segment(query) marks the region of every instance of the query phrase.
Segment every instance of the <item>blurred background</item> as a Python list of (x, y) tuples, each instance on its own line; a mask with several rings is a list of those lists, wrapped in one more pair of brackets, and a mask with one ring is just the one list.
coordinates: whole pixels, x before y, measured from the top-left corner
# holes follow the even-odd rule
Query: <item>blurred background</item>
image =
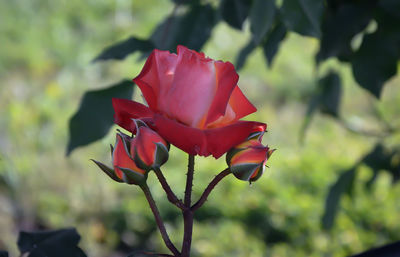
[[(377, 246), (400, 240), (400, 184), (393, 183), (399, 178), (400, 78), (389, 72), (390, 76), (380, 77), (376, 69), (365, 72), (386, 85), (377, 93), (355, 80), (355, 64), (332, 54), (316, 65), (316, 54), (320, 53), (325, 31), (314, 34), (294, 27), (287, 12), (284, 1), (278, 1), (274, 8), (282, 8), (273, 15), (283, 20), (287, 30), (278, 41), (272, 64), (266, 62), (266, 48), (256, 45), (269, 40), (258, 39), (255, 19), (272, 14), (267, 12), (258, 16), (251, 9), (258, 1), (193, 1), (194, 5), (177, 1), (71, 0), (67, 1), (31, 0), (0, 1), (0, 249), (8, 250), (11, 256), (18, 256), (16, 241), (19, 231), (76, 227), (82, 237), (80, 246), (90, 257), (123, 256), (138, 250), (168, 251), (163, 244), (144, 196), (138, 188), (114, 182), (104, 175), (89, 159), (110, 163), (109, 144), (114, 144), (116, 125), (106, 130), (105, 136), (94, 142), (76, 143), (72, 148), (69, 121), (78, 110), (83, 96), (87, 90), (101, 90), (126, 79), (130, 80), (140, 72), (151, 46), (139, 47), (126, 50), (120, 45), (122, 54), (103, 50), (132, 36), (145, 40), (155, 33), (160, 24), (169, 17), (182, 17), (169, 24), (182, 22), (193, 27), (172, 32), (181, 37), (161, 48), (174, 50), (177, 42), (202, 51), (211, 58), (233, 62), (239, 69), (239, 86), (259, 111), (247, 118), (267, 123), (269, 128), (262, 142), (277, 150), (268, 162), (268, 168), (262, 178), (252, 185), (229, 176), (218, 185), (205, 205), (196, 214), (192, 252), (194, 256), (269, 256), (274, 257), (297, 256), (347, 256)], [(180, 211), (168, 202), (155, 176), (150, 174), (149, 184), (173, 242), (180, 246), (183, 227)], [(194, 197), (198, 198), (212, 177), (226, 167), (224, 156), (219, 159), (196, 157)], [(177, 195), (183, 196), (187, 156), (172, 146), (169, 162), (162, 169)], [(362, 39), (380, 29), (378, 16), (374, 16), (350, 36), (354, 52), (362, 46)], [(323, 13), (315, 19), (325, 28), (328, 8), (347, 1), (328, 1), (328, 6), (310, 13)], [(362, 64), (372, 61), (380, 66), (380, 59), (365, 55)], [(83, 128), (89, 135), (99, 129), (94, 124)], [(202, 16), (208, 9), (214, 13), (212, 22)], [(133, 99), (141, 101), (141, 91), (134, 89)], [(278, 26), (277, 20), (267, 22), (272, 30)], [(201, 13), (184, 20), (190, 10)], [(397, 55), (394, 62), (395, 74), (397, 70)], [(272, 34), (266, 30), (263, 37)], [(68, 144), (70, 153), (66, 156)]]

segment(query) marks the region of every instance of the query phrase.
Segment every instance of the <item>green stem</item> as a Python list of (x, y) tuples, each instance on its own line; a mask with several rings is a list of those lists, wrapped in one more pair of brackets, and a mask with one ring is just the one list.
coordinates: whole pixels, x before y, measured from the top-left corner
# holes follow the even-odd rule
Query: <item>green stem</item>
[(152, 211), (154, 216), (156, 220), (157, 225), (160, 231), (162, 238), (163, 239), (165, 244), (175, 256), (180, 256), (180, 253), (171, 241), (168, 235), (165, 227), (157, 207), (155, 202), (149, 189), (146, 183), (142, 185), (140, 185), (140, 186), (144, 193)]

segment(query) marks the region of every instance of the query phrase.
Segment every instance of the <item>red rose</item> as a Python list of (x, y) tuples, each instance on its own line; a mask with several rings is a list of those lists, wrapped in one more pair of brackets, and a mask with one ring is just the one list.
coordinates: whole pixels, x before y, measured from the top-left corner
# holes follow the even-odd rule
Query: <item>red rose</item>
[(212, 155), (217, 159), (234, 146), (244, 141), (250, 133), (266, 130), (266, 124), (252, 121), (240, 121), (241, 118), (257, 110), (245, 97), (237, 85), (238, 77), (233, 65), (228, 62), (216, 61), (207, 57), (202, 53), (198, 53), (183, 46), (178, 46), (176, 55), (166, 51), (154, 50), (147, 60), (140, 74), (133, 80), (140, 88), (147, 103), (148, 107), (139, 103), (122, 99), (112, 99), (115, 112), (115, 122), (125, 129), (135, 132), (135, 128), (131, 123), (131, 118), (140, 118), (165, 139), (177, 147), (190, 154), (206, 156)]

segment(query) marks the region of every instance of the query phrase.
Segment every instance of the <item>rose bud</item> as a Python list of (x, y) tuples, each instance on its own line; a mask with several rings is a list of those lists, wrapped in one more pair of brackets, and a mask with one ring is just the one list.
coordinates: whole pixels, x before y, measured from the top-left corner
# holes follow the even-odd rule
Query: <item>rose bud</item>
[(258, 180), (264, 172), (266, 162), (274, 151), (274, 149), (271, 149), (267, 146), (263, 146), (260, 142), (261, 136), (253, 136), (255, 135), (249, 137), (252, 138), (244, 142), (233, 148), (227, 153), (226, 158), (227, 163), (235, 177), (241, 180), (252, 182)]
[(137, 132), (134, 143), (131, 144), (131, 152), (137, 166), (145, 170), (157, 169), (167, 161), (169, 156), (169, 143), (163, 139), (160, 135), (148, 127), (145, 123), (140, 120), (133, 120), (135, 123)]
[(131, 150), (135, 150), (131, 146), (135, 144), (136, 138), (132, 138), (120, 132), (116, 137), (116, 142), (114, 147), (115, 148), (111, 147), (112, 153), (112, 161), (114, 169), (109, 168), (108, 166), (101, 163), (97, 161), (93, 160), (109, 177), (118, 182), (126, 182), (124, 183), (139, 185), (145, 183), (147, 176), (147, 171), (138, 167), (135, 163), (133, 159)]

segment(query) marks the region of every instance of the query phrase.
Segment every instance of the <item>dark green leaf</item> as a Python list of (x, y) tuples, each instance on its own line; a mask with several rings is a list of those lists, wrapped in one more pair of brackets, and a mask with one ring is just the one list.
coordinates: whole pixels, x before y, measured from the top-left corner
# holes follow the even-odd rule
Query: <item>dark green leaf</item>
[(80, 248), (76, 247), (80, 240), (80, 236), (75, 229), (63, 229), (59, 230), (40, 232), (20, 232), (18, 240), (18, 247), (21, 253), (25, 253), (29, 252), (29, 257), (57, 256), (58, 257), (86, 257), (86, 255)]
[(397, 182), (400, 178), (400, 149), (396, 148), (392, 149), (389, 149), (380, 143), (378, 143), (373, 150), (362, 159), (362, 162), (372, 169), (373, 173), (370, 179), (366, 184), (367, 188), (370, 189), (372, 185), (375, 181), (378, 176), (379, 172), (384, 171), (388, 172), (392, 177), (393, 183)]
[(354, 181), (356, 172), (355, 173), (355, 168), (351, 168), (341, 174), (337, 180), (331, 187), (327, 196), (325, 204), (325, 210), (322, 219), (322, 224), (325, 229), (330, 229), (333, 225), (338, 209), (341, 196), (345, 193), (350, 192), (353, 186)]
[[(400, 33), (400, 29), (388, 32), (382, 29), (387, 29), (384, 25), (383, 28), (378, 28), (378, 30), (372, 34), (369, 34), (365, 36), (359, 50), (354, 55), (352, 59), (352, 69), (354, 77), (360, 86), (367, 90), (379, 99), (385, 82), (395, 75), (397, 72), (397, 61), (399, 57), (399, 41), (397, 37)], [(391, 26), (395, 26), (399, 27), (396, 23)]]
[(400, 1), (398, 0), (380, 0), (379, 2), (379, 6), (383, 9), (388, 13), (391, 15), (396, 16), (394, 17), (400, 18)]
[(322, 26), (322, 36), (320, 44), (320, 49), (317, 55), (317, 63), (333, 56), (338, 56), (344, 60), (348, 60), (352, 52), (351, 47), (351, 41), (355, 35), (363, 31), (370, 21), (372, 17), (372, 9), (365, 5), (357, 4), (344, 4), (334, 11), (328, 12)]
[(259, 44), (269, 30), (274, 20), (276, 9), (274, 0), (254, 0), (253, 4), (250, 11), (250, 31), (251, 29), (253, 39), (257, 45)]
[(127, 38), (129, 39), (124, 40), (104, 49), (102, 53), (93, 60), (94, 61), (116, 59), (121, 60), (123, 59), (130, 54), (131, 54), (137, 51), (140, 52), (149, 52), (154, 49), (154, 45), (153, 44), (150, 40), (144, 40), (133, 37)]
[(318, 85), (320, 89), (320, 108), (321, 112), (335, 117), (339, 117), (339, 110), (341, 95), (341, 82), (340, 78), (336, 73), (331, 71), (324, 77), (320, 79)]
[(77, 147), (86, 145), (99, 139), (100, 139), (106, 135), (113, 124), (113, 116), (114, 112), (112, 106), (112, 98), (124, 98), (131, 99), (133, 92), (133, 82), (125, 80), (108, 88), (86, 92), (83, 97), (79, 109), (69, 121), (69, 141), (67, 149), (67, 156)]
[(236, 62), (236, 69), (239, 70), (244, 66), (249, 53), (250, 55), (257, 46), (253, 40), (250, 40), (247, 45), (243, 48), (241, 50), (238, 55)]
[(395, 257), (400, 256), (400, 242), (397, 242), (393, 243), (382, 246), (378, 248), (374, 248), (362, 253), (356, 255), (350, 256), (353, 257)]
[(183, 45), (191, 49), (198, 51), (202, 48), (205, 43), (209, 38), (216, 21), (215, 16), (215, 11), (212, 6), (207, 4), (208, 5), (196, 5), (190, 6), (184, 14), (170, 17), (164, 21), (156, 28), (151, 37), (152, 41), (157, 48), (163, 50), (175, 51), (177, 45)]
[(285, 24), (288, 29), (298, 33), (302, 35), (307, 36), (315, 37), (319, 38), (321, 34), (320, 24), (322, 16), (324, 9), (324, 1), (318, 0), (283, 0), (282, 6), (280, 10)]
[(318, 86), (315, 93), (311, 99), (309, 103), (308, 107), (302, 127), (300, 131), (300, 141), (303, 141), (307, 129), (311, 121), (315, 111), (319, 110), (323, 113), (329, 115), (333, 117), (339, 117), (339, 110), (341, 95), (341, 81), (339, 75), (332, 71), (330, 71), (325, 77), (321, 78), (318, 82)]
[(228, 24), (234, 28), (241, 30), (243, 25), (243, 23), (249, 14), (251, 4), (252, 0), (222, 0), (220, 6), (219, 6), (222, 16), (223, 20), (227, 22)]
[(279, 49), (281, 43), (284, 39), (286, 36), (287, 32), (286, 28), (283, 23), (279, 22), (281, 23), (276, 24), (272, 31), (267, 35), (267, 39), (266, 40), (263, 44), (263, 51), (269, 67), (271, 67), (274, 58)]

